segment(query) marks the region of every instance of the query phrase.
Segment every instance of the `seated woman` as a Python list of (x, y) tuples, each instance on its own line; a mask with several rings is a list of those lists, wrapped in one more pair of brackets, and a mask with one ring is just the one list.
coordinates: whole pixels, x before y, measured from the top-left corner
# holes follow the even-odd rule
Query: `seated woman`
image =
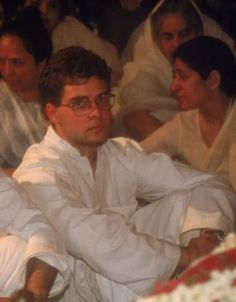
[(179, 104), (180, 109), (184, 111), (176, 114), (173, 119), (160, 128), (143, 141), (142, 145), (148, 153), (155, 151), (168, 153), (171, 156), (187, 163), (200, 170), (213, 172), (221, 175), (236, 188), (236, 174), (233, 178), (230, 172), (230, 166), (235, 167), (235, 156), (231, 156), (231, 148), (236, 139), (236, 105), (235, 101), (236, 93), (236, 62), (233, 54), (225, 43), (213, 37), (202, 36), (183, 44), (177, 48), (173, 55), (173, 80), (171, 86), (171, 90), (175, 96)]
[[(225, 34), (215, 22), (201, 13), (193, 1), (189, 0), (163, 0), (158, 2), (144, 26), (144, 32), (135, 45), (134, 57), (134, 61), (126, 64), (124, 67), (124, 74), (119, 88), (118, 99), (120, 103), (120, 110), (117, 115), (117, 119), (119, 122), (120, 116), (124, 118), (124, 122), (128, 135), (140, 141), (142, 140), (172, 117), (178, 110), (178, 105), (175, 99), (171, 95), (169, 89), (172, 77), (171, 68), (171, 56), (176, 47), (180, 44), (199, 35), (208, 35), (217, 37), (227, 42), (233, 48), (233, 40)], [(114, 129), (114, 135), (120, 135), (120, 131), (118, 122)]]
[(120, 78), (121, 73), (121, 69), (118, 52), (114, 45), (98, 36), (75, 17), (69, 14), (69, 4), (67, 0), (38, 0), (38, 6), (42, 14), (46, 26), (51, 33), (53, 44), (53, 52), (56, 52), (61, 49), (70, 46), (79, 46), (91, 50), (98, 55), (105, 59), (108, 64), (112, 69), (113, 73), (113, 77), (114, 83)]
[(38, 103), (39, 99), (38, 80), (41, 72), (52, 51), (52, 44), (50, 36), (44, 26), (37, 8), (33, 7), (29, 7), (15, 18), (13, 21), (3, 26), (0, 31), (0, 72), (2, 78), (0, 82), (0, 118), (1, 122), (0, 135), (1, 139), (0, 154), (0, 165), (4, 168), (16, 168), (21, 160), (26, 149), (33, 143), (40, 141), (45, 133), (47, 123), (41, 113), (40, 107)]

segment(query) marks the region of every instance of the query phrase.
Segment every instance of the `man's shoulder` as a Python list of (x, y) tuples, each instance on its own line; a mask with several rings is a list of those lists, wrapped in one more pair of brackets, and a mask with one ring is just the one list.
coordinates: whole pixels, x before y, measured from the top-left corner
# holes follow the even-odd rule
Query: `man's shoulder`
[(38, 169), (44, 167), (48, 167), (49, 170), (51, 166), (52, 167), (59, 167), (62, 161), (61, 162), (61, 157), (60, 146), (57, 141), (53, 138), (52, 131), (48, 130), (45, 136), (41, 142), (33, 144), (27, 149), (25, 153), (22, 161), (19, 167), (21, 170), (30, 167), (30, 169)]
[(108, 148), (116, 149), (117, 151), (124, 152), (129, 150), (133, 150), (142, 151), (142, 148), (140, 144), (134, 140), (130, 138), (126, 137), (117, 137), (109, 139), (105, 145)]
[(51, 183), (55, 180), (55, 175), (61, 171), (65, 170), (63, 165), (64, 161), (61, 160), (59, 154), (55, 148), (49, 146), (45, 146), (44, 141), (40, 143), (31, 145), (27, 150), (24, 155), (23, 159), (18, 167), (13, 174), (13, 176), (17, 181), (22, 182), (45, 183)]

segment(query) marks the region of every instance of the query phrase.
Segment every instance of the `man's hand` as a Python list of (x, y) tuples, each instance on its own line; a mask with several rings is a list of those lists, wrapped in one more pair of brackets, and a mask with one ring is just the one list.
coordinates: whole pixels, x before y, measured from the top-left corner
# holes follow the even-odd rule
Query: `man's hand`
[(218, 245), (220, 241), (218, 235), (220, 231), (205, 229), (204, 228), (201, 232), (199, 237), (191, 239), (187, 247), (181, 247), (181, 256), (179, 261), (178, 268), (180, 268), (184, 269), (196, 259), (209, 253)]

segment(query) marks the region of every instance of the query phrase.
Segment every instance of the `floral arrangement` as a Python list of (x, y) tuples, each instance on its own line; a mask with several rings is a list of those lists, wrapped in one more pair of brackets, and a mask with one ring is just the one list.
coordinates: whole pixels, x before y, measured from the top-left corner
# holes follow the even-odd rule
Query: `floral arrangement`
[(236, 235), (232, 233), (228, 235), (222, 243), (209, 255), (200, 259), (191, 266), (183, 273), (179, 279), (172, 280), (164, 284), (158, 283), (152, 295), (149, 297), (138, 300), (138, 302), (236, 302)]

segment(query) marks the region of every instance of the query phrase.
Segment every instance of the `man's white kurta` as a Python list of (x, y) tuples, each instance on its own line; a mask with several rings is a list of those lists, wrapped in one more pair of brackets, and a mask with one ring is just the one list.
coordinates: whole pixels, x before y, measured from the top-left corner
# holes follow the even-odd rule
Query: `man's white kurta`
[[(82, 263), (78, 278), (86, 280), (89, 294), (99, 295), (99, 301), (131, 301), (125, 294), (127, 289), (133, 293), (133, 298), (137, 294), (143, 294), (152, 287), (156, 280), (167, 280), (175, 270), (181, 252), (176, 244), (182, 243), (180, 234), (196, 229), (209, 227), (223, 230), (227, 232), (233, 229), (233, 215), (228, 199), (232, 197), (231, 192), (211, 175), (200, 173), (180, 164), (173, 164), (169, 157), (163, 154), (154, 154), (147, 156), (135, 142), (126, 138), (112, 139), (98, 148), (96, 172), (94, 176), (87, 158), (80, 155), (79, 151), (62, 139), (50, 127), (42, 143), (31, 146), (26, 153), (23, 161), (14, 174), (14, 176), (28, 192), (32, 199), (42, 210), (63, 236), (69, 253)], [(124, 295), (112, 295), (110, 285), (115, 292), (115, 285), (124, 289)], [(149, 205), (141, 207), (138, 200), (147, 201)], [(84, 287), (77, 291), (81, 293)]]

